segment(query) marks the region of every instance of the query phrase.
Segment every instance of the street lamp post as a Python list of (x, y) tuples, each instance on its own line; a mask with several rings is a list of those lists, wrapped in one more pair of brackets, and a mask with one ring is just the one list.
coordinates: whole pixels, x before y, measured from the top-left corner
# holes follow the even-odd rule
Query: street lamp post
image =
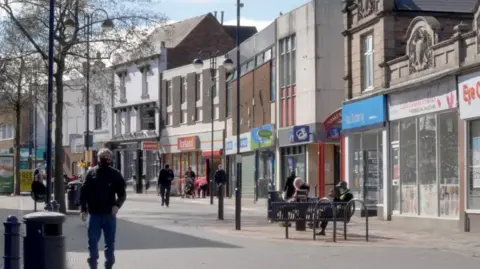
[[(210, 68), (211, 82), (212, 83), (210, 92), (211, 110), (211, 147), (210, 168), (210, 172), (209, 176), (210, 178), (209, 182), (210, 186), (210, 204), (213, 205), (213, 200), (214, 200), (213, 196), (215, 188), (214, 185), (214, 164), (213, 160), (214, 156), (214, 92), (216, 89), (216, 76), (215, 76), (217, 68), (217, 57), (220, 56), (220, 51), (218, 50), (213, 53), (208, 51), (200, 51), (197, 56), (197, 57), (193, 62), (194, 67), (200, 70), (203, 66), (203, 61), (200, 57), (204, 54), (209, 57)], [(227, 68), (231, 68), (234, 62), (228, 58), (225, 58), (223, 64)]]
[(236, 37), (236, 70), (237, 74), (236, 85), (236, 98), (237, 102), (236, 107), (236, 112), (237, 116), (236, 123), (237, 137), (236, 172), (236, 177), (235, 200), (235, 230), (241, 230), (241, 169), (242, 167), (240, 151), (240, 83), (241, 71), (240, 48), (240, 22), (241, 8), (244, 6), (241, 0), (237, 0), (237, 14)]
[[(101, 12), (105, 14), (106, 18), (103, 22), (101, 26), (103, 30), (110, 30), (114, 28), (114, 23), (109, 17), (107, 12), (103, 9), (94, 9), (91, 13), (86, 13), (84, 16), (85, 26), (86, 48), (86, 65), (85, 76), (86, 88), (85, 99), (86, 113), (85, 111), (86, 124), (84, 138), (85, 151), (88, 155), (90, 148), (90, 143), (94, 141), (90, 137), (90, 116), (89, 118), (90, 110), (90, 39), (93, 34), (93, 30), (92, 19), (96, 12)], [(74, 20), (70, 18), (66, 20), (65, 25), (67, 31), (74, 32), (76, 28), (76, 25)], [(90, 166), (90, 158), (87, 158), (86, 169)]]

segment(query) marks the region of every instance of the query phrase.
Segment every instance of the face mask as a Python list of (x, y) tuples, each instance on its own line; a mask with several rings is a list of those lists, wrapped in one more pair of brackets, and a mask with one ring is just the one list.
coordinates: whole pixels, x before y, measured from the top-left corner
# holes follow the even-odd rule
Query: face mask
[(110, 164), (108, 159), (104, 158), (100, 158), (99, 162), (99, 166), (104, 167), (110, 166), (108, 165)]

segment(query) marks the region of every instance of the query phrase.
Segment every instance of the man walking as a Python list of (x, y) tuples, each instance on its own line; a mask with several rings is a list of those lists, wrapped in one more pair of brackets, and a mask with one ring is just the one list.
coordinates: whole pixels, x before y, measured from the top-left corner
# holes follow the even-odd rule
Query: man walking
[(167, 163), (163, 169), (161, 169), (158, 179), (158, 183), (160, 188), (160, 193), (162, 201), (162, 206), (166, 205), (166, 207), (169, 207), (170, 194), (171, 188), (171, 182), (172, 182), (174, 178), (174, 174), (172, 170), (170, 169), (168, 164)]
[(82, 219), (88, 218), (88, 245), (89, 255), (88, 262), (90, 269), (97, 269), (97, 261), (99, 257), (98, 250), (98, 243), (103, 232), (105, 244), (105, 269), (111, 269), (115, 261), (114, 250), (116, 231), (116, 215), (126, 199), (125, 185), (125, 180), (119, 171), (111, 167), (113, 154), (109, 149), (103, 148), (98, 153), (98, 165), (88, 170), (81, 188), (80, 200)]

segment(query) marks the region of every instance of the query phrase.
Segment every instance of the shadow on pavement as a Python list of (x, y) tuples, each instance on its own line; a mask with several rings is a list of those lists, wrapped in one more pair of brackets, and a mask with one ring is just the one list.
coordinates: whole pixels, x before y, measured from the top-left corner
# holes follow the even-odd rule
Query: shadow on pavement
[[(117, 227), (116, 250), (132, 250), (190, 248), (240, 248), (237, 246), (228, 244), (170, 231), (136, 223), (118, 218), (117, 223)], [(87, 227), (86, 223), (82, 222), (78, 215), (67, 215), (67, 220), (63, 228), (68, 253), (69, 252), (87, 252)], [(25, 227), (23, 223), (23, 216), (34, 211), (11, 210), (0, 209), (0, 219), (3, 223), (9, 215), (15, 215), (22, 223), (21, 229), (22, 231), (22, 238), (25, 233)], [(4, 238), (3, 233), (0, 237), (0, 253), (4, 252)], [(103, 238), (99, 243), (99, 249), (103, 250)], [(2, 224), (2, 231), (4, 229)]]
[[(117, 228), (116, 249), (121, 250), (163, 249), (194, 248), (238, 248), (238, 246), (223, 243), (175, 232), (144, 225), (121, 219), (117, 219)], [(69, 216), (66, 224), (64, 228), (64, 233), (66, 237), (67, 247), (67, 251), (74, 252), (87, 252), (87, 225), (77, 216)], [(103, 243), (103, 239), (98, 243), (101, 250)]]

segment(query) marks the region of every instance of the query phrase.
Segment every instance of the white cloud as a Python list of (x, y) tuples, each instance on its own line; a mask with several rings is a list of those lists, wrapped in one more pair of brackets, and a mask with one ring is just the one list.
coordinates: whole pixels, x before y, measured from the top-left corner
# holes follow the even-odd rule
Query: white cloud
[[(264, 20), (257, 20), (245, 18), (241, 18), (240, 23), (243, 26), (255, 26), (259, 32), (265, 28), (273, 22), (274, 21)], [(223, 23), (226, 25), (236, 25), (238, 21), (234, 20), (227, 20)]]

